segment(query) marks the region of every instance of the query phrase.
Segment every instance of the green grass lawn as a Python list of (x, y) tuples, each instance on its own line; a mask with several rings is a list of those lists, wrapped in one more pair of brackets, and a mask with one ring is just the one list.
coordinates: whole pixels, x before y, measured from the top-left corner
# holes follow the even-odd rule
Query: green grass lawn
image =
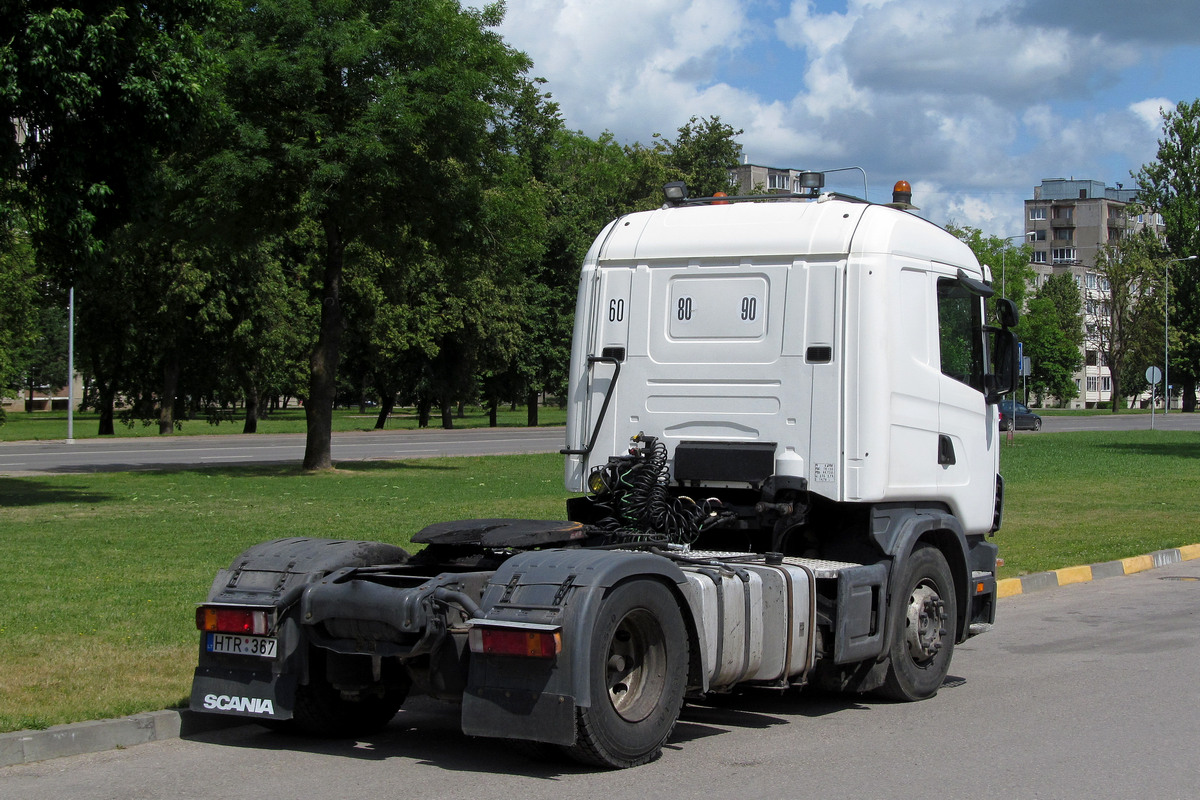
[[(272, 538), (301, 535), (374, 539), (405, 545), (425, 524), (452, 519), (496, 516), (561, 519), (565, 511), (560, 455), (539, 455), (354, 463), (327, 473), (307, 474), (291, 466), (0, 478), (0, 558), (6, 573), (0, 584), (0, 732), (119, 715), (182, 704), (188, 692), (199, 639), (193, 624), (194, 605), (204, 599), (215, 572), (251, 544)], [(1200, 541), (1200, 433), (1142, 431), (1109, 433), (1022, 434), (1001, 450), (1008, 495), (1004, 528), (995, 538), (1005, 562), (1000, 577), (1114, 559)]]
[(1000, 577), (1010, 577), (1074, 565), (1097, 563), (1200, 542), (1200, 433), (1143, 430), (1122, 432), (1094, 432), (1018, 435), (1013, 445), (1003, 444), (1001, 469), (1006, 481), (1005, 525), (996, 538), (1004, 564)]
[[(68, 424), (67, 411), (43, 411), (29, 412), (8, 410), (6, 414), (6, 424), (0, 426), (0, 441), (43, 440), (60, 440), (67, 438)], [(182, 421), (172, 435), (241, 434), (244, 422), (244, 413), (240, 411), (223, 420), (215, 423), (202, 418)], [(274, 412), (258, 421), (258, 433), (306, 433), (304, 409), (290, 408)], [(364, 415), (356, 409), (333, 411), (333, 431), (338, 432), (373, 430), (379, 411), (369, 409)], [(72, 426), (75, 439), (97, 438), (98, 416), (95, 412), (76, 412)], [(150, 424), (137, 420), (131, 425), (116, 421), (114, 436), (121, 437), (159, 436), (157, 419)], [(462, 417), (454, 416), (454, 426), (461, 428), (488, 427), (489, 417), (486, 409), (468, 406)], [(386, 430), (414, 429), (418, 427), (415, 409), (398, 408), (387, 420)], [(524, 406), (511, 411), (507, 405), (499, 409), (497, 422), (499, 427), (518, 427), (527, 425), (527, 414)], [(539, 407), (539, 426), (564, 425), (566, 411), (555, 406)], [(441, 428), (441, 416), (435, 413), (430, 420), (431, 427)]]

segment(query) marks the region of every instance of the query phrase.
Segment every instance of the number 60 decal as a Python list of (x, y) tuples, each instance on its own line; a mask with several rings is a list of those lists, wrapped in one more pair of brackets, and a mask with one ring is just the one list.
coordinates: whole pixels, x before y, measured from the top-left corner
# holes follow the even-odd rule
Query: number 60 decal
[(622, 299), (611, 299), (609, 304), (608, 313), (608, 318), (609, 322), (619, 322), (623, 321), (625, 306), (625, 301)]

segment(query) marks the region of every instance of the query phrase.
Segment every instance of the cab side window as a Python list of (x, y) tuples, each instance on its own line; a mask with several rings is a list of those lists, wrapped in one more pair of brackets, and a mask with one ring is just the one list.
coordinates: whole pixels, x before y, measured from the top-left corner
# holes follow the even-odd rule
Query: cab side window
[(941, 373), (983, 393), (984, 354), (983, 350), (981, 304), (979, 297), (971, 293), (957, 280), (950, 278), (940, 278), (937, 285)]

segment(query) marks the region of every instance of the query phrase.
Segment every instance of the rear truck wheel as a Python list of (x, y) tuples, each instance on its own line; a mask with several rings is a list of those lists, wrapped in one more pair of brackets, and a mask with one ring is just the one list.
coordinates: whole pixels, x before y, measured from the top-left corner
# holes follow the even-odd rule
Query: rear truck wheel
[(331, 682), (327, 658), (338, 658), (333, 654), (314, 648), (310, 657), (310, 682), (297, 687), (293, 715), (289, 729), (308, 735), (335, 738), (345, 738), (378, 732), (395, 716), (406, 698), (410, 683), (406, 675), (397, 675), (385, 683), (348, 690)]
[(941, 552), (932, 546), (917, 546), (909, 558), (896, 600), (889, 612), (892, 633), (889, 654), (890, 663), (885, 681), (878, 691), (883, 697), (903, 701), (921, 700), (935, 695), (947, 675), (953, 652), (957, 619), (957, 608), (953, 579), (947, 561)]
[(633, 767), (656, 760), (674, 727), (683, 702), (689, 661), (689, 642), (679, 607), (669, 589), (653, 580), (636, 580), (616, 586), (604, 599), (591, 639), (588, 664), (591, 706), (578, 708), (576, 744), (564, 749), (573, 759), (586, 763), (615, 768)]

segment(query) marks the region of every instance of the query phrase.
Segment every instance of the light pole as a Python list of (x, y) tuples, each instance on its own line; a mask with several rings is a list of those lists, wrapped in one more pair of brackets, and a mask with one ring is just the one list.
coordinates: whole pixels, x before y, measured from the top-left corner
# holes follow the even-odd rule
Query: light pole
[(1004, 245), (1001, 249), (1002, 255), (1002, 276), (1001, 281), (1002, 295), (1002, 299), (1006, 299), (1006, 281), (1005, 277), (1006, 269), (1006, 255), (1008, 247), (1008, 242), (1018, 238), (1023, 239), (1027, 239), (1030, 233), (1022, 233), (1009, 236), (1003, 238)]
[(1170, 390), (1169, 377), (1169, 267), (1171, 263), (1192, 261), (1197, 259), (1197, 255), (1193, 254), (1189, 256), (1166, 261), (1164, 272), (1164, 394), (1164, 414), (1169, 413)]
[(74, 319), (75, 315), (74, 286), (72, 285), (69, 291), (68, 355), (68, 376), (67, 433), (66, 444), (74, 444), (73, 427), (73, 414), (74, 398), (73, 389), (74, 367)]

